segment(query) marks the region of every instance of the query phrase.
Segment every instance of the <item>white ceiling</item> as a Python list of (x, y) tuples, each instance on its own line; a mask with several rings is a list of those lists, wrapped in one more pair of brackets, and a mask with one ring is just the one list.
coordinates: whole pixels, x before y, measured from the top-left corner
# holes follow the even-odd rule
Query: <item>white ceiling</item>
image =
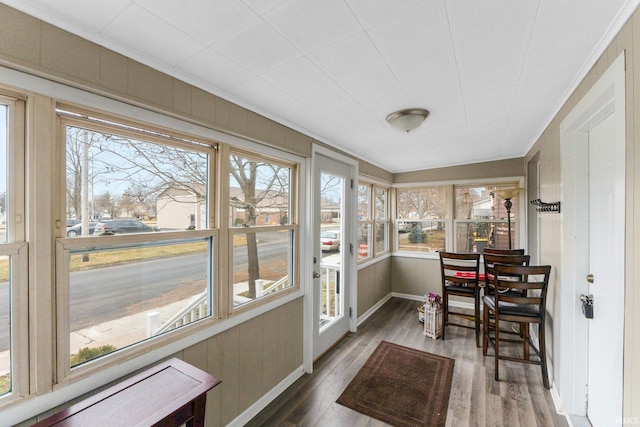
[[(638, 0), (159, 0), (0, 0), (4, 3), (264, 115), (393, 172), (398, 172), (524, 156), (563, 102), (637, 6)], [(421, 127), (408, 134), (392, 129), (384, 118), (393, 111), (413, 107), (428, 109), (432, 113)]]

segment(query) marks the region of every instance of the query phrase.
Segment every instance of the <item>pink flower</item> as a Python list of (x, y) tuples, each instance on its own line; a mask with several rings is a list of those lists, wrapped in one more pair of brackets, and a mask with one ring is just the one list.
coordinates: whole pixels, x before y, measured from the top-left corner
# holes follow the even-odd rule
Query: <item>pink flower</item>
[(441, 296), (436, 293), (432, 293), (434, 292), (428, 294), (427, 301), (428, 302), (430, 306), (438, 306), (440, 305), (442, 301)]

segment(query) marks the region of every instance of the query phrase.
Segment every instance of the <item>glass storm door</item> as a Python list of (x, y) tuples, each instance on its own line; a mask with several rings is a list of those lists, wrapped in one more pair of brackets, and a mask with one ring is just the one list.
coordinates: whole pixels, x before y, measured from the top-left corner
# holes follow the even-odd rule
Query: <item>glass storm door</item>
[(313, 266), (314, 286), (314, 346), (313, 355), (315, 360), (347, 333), (350, 326), (350, 313), (349, 306), (351, 286), (349, 273), (351, 260), (350, 227), (352, 212), (349, 201), (351, 197), (351, 166), (316, 153), (314, 167), (314, 234), (315, 238)]

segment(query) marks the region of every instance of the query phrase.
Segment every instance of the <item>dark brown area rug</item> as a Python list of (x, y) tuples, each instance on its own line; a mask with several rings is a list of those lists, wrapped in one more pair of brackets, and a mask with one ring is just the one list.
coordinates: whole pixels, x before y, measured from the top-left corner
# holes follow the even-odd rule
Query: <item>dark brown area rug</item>
[(454, 360), (449, 358), (429, 353), (384, 341), (382, 341), (338, 399), (337, 402), (361, 413), (395, 426), (444, 426), (446, 419), (453, 374)]

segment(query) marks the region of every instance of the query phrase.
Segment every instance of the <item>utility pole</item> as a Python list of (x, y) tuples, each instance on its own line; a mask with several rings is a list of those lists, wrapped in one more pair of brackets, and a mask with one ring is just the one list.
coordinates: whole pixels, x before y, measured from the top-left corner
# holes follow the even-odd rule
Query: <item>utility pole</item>
[[(89, 190), (88, 186), (89, 182), (89, 149), (88, 132), (86, 129), (83, 134), (82, 154), (81, 163), (82, 161), (81, 182), (82, 192), (81, 197), (82, 225), (81, 236), (89, 236)], [(89, 262), (89, 256), (86, 252), (83, 256), (83, 262)]]

